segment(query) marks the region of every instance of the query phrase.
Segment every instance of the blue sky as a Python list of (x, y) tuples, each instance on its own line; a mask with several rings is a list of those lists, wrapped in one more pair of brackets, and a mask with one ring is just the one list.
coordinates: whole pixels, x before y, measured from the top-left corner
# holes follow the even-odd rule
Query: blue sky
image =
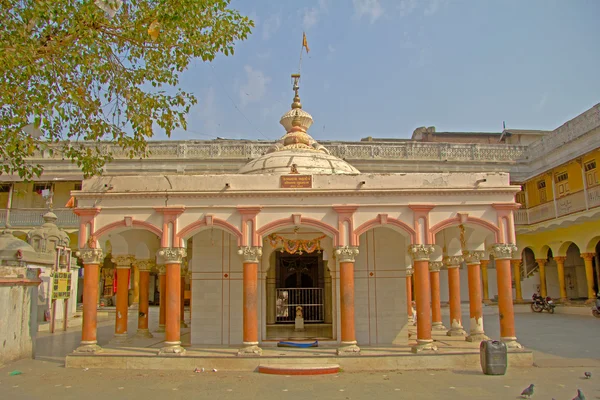
[(182, 78), (181, 87), (196, 94), (199, 101), (188, 117), (188, 131), (176, 131), (171, 138), (204, 140), (216, 137), (275, 140), (285, 133), (277, 121), (289, 109), (293, 96), (289, 75), (298, 71), (302, 32), (306, 32), (310, 53), (303, 56), (300, 94), (304, 109), (313, 115), (315, 122), (309, 133), (318, 140), (360, 140), (363, 136), (408, 138), (418, 126), (435, 126), (437, 131), (500, 131), (504, 120), (508, 128), (552, 130), (600, 101), (600, 1), (594, 0), (283, 0), (233, 0), (231, 6), (254, 19), (256, 25), (249, 39), (237, 44), (234, 57), (219, 56), (213, 63), (193, 62)]

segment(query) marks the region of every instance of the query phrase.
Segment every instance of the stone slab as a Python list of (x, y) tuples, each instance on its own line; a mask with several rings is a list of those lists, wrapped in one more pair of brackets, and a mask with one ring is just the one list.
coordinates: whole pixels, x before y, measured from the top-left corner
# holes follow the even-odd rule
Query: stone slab
[(317, 364), (264, 364), (258, 366), (257, 372), (266, 374), (283, 375), (322, 375), (339, 373), (340, 369), (340, 366), (336, 364), (327, 365)]

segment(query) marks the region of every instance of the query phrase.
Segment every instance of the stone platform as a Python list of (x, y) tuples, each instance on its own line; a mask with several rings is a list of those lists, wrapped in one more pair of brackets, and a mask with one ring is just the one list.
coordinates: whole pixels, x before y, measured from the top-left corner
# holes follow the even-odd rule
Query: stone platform
[[(188, 333), (181, 337), (187, 352), (183, 355), (171, 356), (167, 355), (157, 356), (158, 351), (162, 345), (163, 337), (156, 334), (153, 339), (136, 339), (122, 346), (106, 345), (100, 353), (90, 355), (73, 353), (67, 356), (65, 364), (67, 368), (151, 369), (186, 370), (190, 371), (203, 368), (207, 371), (258, 371), (261, 366), (271, 368), (277, 365), (304, 365), (311, 368), (337, 365), (344, 371), (372, 371), (444, 369), (461, 370), (481, 370), (480, 363), (479, 344), (466, 342), (463, 337), (450, 337), (443, 335), (433, 335), (439, 351), (412, 354), (409, 346), (373, 346), (359, 344), (361, 348), (361, 354), (356, 356), (337, 356), (335, 343), (329, 342), (318, 343), (323, 347), (311, 348), (277, 348), (275, 342), (263, 342), (261, 346), (263, 350), (262, 356), (237, 357), (238, 347), (193, 346), (185, 345), (189, 338)], [(508, 367), (533, 367), (533, 353), (528, 350), (517, 350), (508, 352)]]

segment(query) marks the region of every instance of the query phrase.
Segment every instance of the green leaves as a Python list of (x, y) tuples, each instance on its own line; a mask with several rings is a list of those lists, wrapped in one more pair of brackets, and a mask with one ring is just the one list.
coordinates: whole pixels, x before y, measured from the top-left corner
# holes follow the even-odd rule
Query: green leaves
[[(41, 174), (42, 168), (32, 160), (50, 156), (50, 149), (58, 154), (52, 155), (76, 163), (86, 176), (101, 174), (103, 168), (112, 158), (103, 142), (117, 143), (131, 157), (143, 157), (146, 153), (146, 139), (153, 136), (152, 126), (159, 126), (169, 135), (177, 128), (185, 128), (185, 115), (197, 101), (193, 95), (178, 88), (180, 75), (195, 57), (209, 62), (219, 53), (231, 55), (236, 42), (246, 39), (254, 25), (252, 21), (229, 8), (229, 0), (128, 0), (120, 4), (114, 0), (0, 0), (0, 17), (4, 25), (0, 33), (0, 96), (3, 102), (0, 111), (0, 173), (15, 173), (25, 179)], [(154, 39), (149, 34), (149, 28), (155, 21), (160, 30)]]

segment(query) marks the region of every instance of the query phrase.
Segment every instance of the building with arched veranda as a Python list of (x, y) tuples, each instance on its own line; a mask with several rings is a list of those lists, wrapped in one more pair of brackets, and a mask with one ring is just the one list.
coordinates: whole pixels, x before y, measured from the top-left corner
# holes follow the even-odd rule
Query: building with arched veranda
[[(501, 337), (509, 346), (518, 348), (512, 302), (528, 298), (535, 289), (558, 298), (594, 298), (599, 235), (597, 231), (600, 206), (595, 163), (600, 132), (600, 104), (553, 131), (504, 130), (498, 133), (446, 133), (419, 127), (410, 140), (367, 138), (359, 142), (317, 142), (308, 134), (313, 118), (302, 108), (296, 84), (292, 108), (280, 119), (286, 134), (276, 143), (236, 140), (150, 142), (151, 156), (142, 160), (130, 160), (114, 149), (115, 158), (103, 176), (82, 180), (73, 168), (49, 154), (37, 154), (46, 170), (37, 186), (50, 182), (56, 198), (74, 196), (77, 208), (55, 210), (61, 226), (77, 238), (86, 281), (83, 291), (84, 323), (80, 352), (96, 352), (95, 311), (100, 301), (111, 298), (116, 304), (115, 343), (134, 335), (145, 337), (165, 330), (164, 354), (181, 353), (181, 327), (189, 325), (190, 345), (238, 346), (240, 355), (259, 354), (262, 347), (299, 336), (295, 325), (297, 306), (304, 322), (302, 335), (336, 346), (340, 354), (356, 354), (362, 345), (410, 344), (416, 352), (433, 350), (432, 331), (443, 330), (474, 342), (485, 338), (485, 324), (500, 324)], [(10, 202), (0, 220), (27, 233), (26, 208), (13, 205), (27, 203), (14, 195), (18, 187), (32, 184), (11, 182), (8, 176), (4, 183)], [(130, 292), (141, 313), (137, 326), (126, 326)], [(482, 303), (497, 304), (504, 319), (483, 321)], [(409, 342), (406, 329), (414, 299), (417, 311), (417, 337)], [(159, 326), (148, 326), (148, 303), (161, 303)], [(471, 321), (461, 321), (460, 302), (470, 302)], [(443, 326), (440, 309), (449, 303), (451, 326)], [(191, 307), (190, 321), (182, 321), (181, 304), (189, 300)]]

